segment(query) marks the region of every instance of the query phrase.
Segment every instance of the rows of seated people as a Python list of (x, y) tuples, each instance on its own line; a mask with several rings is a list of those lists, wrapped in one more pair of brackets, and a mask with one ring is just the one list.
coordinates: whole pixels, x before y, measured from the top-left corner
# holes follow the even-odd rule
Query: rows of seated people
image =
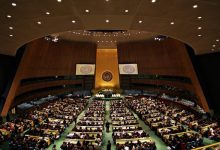
[(193, 114), (192, 112), (179, 108), (165, 104), (162, 104), (166, 107), (162, 108), (161, 107), (161, 112), (169, 116), (183, 124), (188, 126), (189, 128), (198, 132), (203, 136), (208, 138), (213, 139), (217, 141), (220, 141), (220, 131), (219, 122), (216, 120), (215, 120), (208, 118), (203, 118), (201, 115), (197, 114)]
[(33, 110), (29, 112), (26, 112), (22, 115), (13, 121), (4, 123), (1, 127), (1, 131), (8, 131), (8, 138), (10, 149), (44, 149), (54, 142), (54, 140), (58, 139), (64, 130), (70, 123), (74, 121), (79, 114), (83, 111), (86, 105), (87, 100), (79, 99), (72, 100), (68, 99), (59, 99), (48, 104)]
[(102, 132), (105, 119), (105, 102), (103, 101), (93, 101), (89, 106), (84, 115), (77, 123), (75, 127), (73, 129), (67, 136), (62, 146), (60, 147), (64, 150), (73, 150), (71, 149), (79, 150), (98, 149), (100, 149), (100, 147), (102, 144)]
[(194, 115), (189, 112), (181, 109), (174, 106), (170, 106), (165, 104), (161, 101), (149, 98), (150, 99), (148, 99), (144, 97), (143, 98), (133, 99), (126, 100), (126, 104), (127, 102), (129, 108), (133, 109), (144, 122), (151, 127), (152, 130), (156, 131), (156, 132), (163, 140), (169, 147), (171, 149), (178, 149), (178, 147), (181, 147), (187, 149), (191, 149), (193, 148), (202, 146), (203, 143), (201, 134), (192, 130), (180, 123), (182, 119), (182, 117), (186, 117)]
[(21, 117), (17, 117), (17, 118), (13, 120), (7, 119), (7, 120), (4, 124), (3, 120), (1, 121), (0, 126), (0, 144), (2, 144), (4, 142), (9, 140), (11, 136), (12, 137), (18, 135), (22, 133), (26, 130), (32, 126), (34, 125), (33, 120), (28, 119)]
[(130, 110), (126, 108), (125, 103), (121, 100), (114, 100), (116, 101), (111, 101), (110, 106), (111, 104), (110, 114), (112, 122), (113, 133), (113, 141), (115, 142), (117, 150), (132, 149), (141, 149), (152, 150), (156, 149), (155, 143), (153, 142), (149, 136), (149, 134), (144, 131), (139, 125), (138, 121)]

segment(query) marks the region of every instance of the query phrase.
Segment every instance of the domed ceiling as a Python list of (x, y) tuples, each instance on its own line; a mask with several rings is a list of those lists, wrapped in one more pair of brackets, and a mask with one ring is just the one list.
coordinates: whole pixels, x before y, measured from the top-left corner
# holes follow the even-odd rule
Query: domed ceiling
[[(88, 41), (106, 44), (106, 41), (114, 43), (120, 42), (130, 38), (128, 41), (137, 40), (142, 40), (163, 35), (174, 38), (186, 43), (192, 47), (196, 54), (201, 54), (219, 51), (220, 49), (220, 1), (218, 0), (40, 0), (0, 0), (0, 54), (15, 55), (18, 48), (24, 44), (38, 38), (58, 34), (65, 39), (77, 41)], [(96, 31), (119, 31), (123, 36), (111, 39), (106, 36), (100, 36), (102, 39), (89, 36), (92, 33), (99, 33)], [(136, 32), (135, 36), (130, 35)]]

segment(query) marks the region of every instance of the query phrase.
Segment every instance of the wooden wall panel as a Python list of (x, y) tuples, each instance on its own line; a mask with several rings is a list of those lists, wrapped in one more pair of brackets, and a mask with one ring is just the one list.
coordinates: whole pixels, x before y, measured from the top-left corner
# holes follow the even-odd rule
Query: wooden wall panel
[(209, 108), (197, 77), (192, 64), (186, 48), (182, 42), (169, 38), (163, 41), (159, 41), (151, 40), (139, 42), (121, 43), (118, 44), (118, 58), (119, 63), (138, 63), (138, 70), (139, 74), (156, 74), (161, 75), (180, 76), (189, 77), (192, 81), (192, 90), (195, 92), (199, 99), (199, 104), (203, 107), (205, 111), (209, 111)]
[(151, 80), (147, 79), (149, 80), (143, 79), (131, 79), (131, 82), (134, 83), (139, 83), (150, 84), (161, 85), (165, 85), (179, 88), (184, 89), (186, 89), (190, 91), (194, 91), (194, 89), (192, 85), (187, 83), (176, 82), (174, 81), (158, 80)]
[(63, 80), (53, 81), (47, 82), (43, 82), (32, 84), (30, 84), (22, 86), (19, 87), (16, 93), (16, 96), (20, 95), (27, 92), (39, 89), (50, 87), (64, 85), (82, 84), (83, 86), (83, 82), (84, 83), (82, 79), (78, 80)]
[(48, 94), (53, 95), (61, 94), (74, 91), (74, 89), (72, 88), (67, 88), (63, 89), (49, 90), (47, 91), (39, 92), (35, 94), (31, 95), (26, 95), (15, 99), (14, 103), (11, 105), (11, 108), (15, 107), (15, 106), (27, 101), (32, 100), (36, 98), (40, 98), (48, 96)]
[(49, 41), (44, 40), (46, 39), (38, 39), (27, 44), (26, 49), (20, 63), (12, 84), (10, 89), (5, 103), (1, 115), (6, 116), (8, 111), (12, 105), (17, 91), (20, 85), (20, 81), (23, 79), (36, 77), (55, 76), (68, 76), (75, 75), (76, 65), (78, 63), (89, 63), (96, 64), (96, 44), (94, 43), (77, 42), (69, 41), (60, 41), (56, 43)]
[(181, 55), (181, 51), (184, 51), (183, 46), (185, 46), (181, 43), (177, 41), (170, 39), (168, 39), (164, 41), (156, 41), (152, 40), (143, 42), (119, 43), (118, 46), (118, 53), (119, 63), (137, 63), (138, 65), (138, 70), (139, 74), (150, 74), (169, 75), (184, 76), (188, 77), (188, 75), (186, 71), (186, 69), (183, 63), (183, 59), (186, 57)]
[(91, 63), (95, 64), (96, 60), (96, 44), (92, 43), (84, 43), (65, 41), (60, 41), (56, 43), (42, 39), (39, 39), (34, 41), (27, 45), (26, 54), (26, 59), (23, 60), (25, 64), (25, 67), (22, 67), (22, 78), (41, 77), (45, 76), (68, 75), (75, 75), (76, 68), (76, 64), (79, 63)]

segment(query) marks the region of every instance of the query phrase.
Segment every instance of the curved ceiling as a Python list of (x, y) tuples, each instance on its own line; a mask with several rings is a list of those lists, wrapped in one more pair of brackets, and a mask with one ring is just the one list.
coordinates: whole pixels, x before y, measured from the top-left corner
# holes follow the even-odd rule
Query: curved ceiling
[(18, 48), (29, 41), (55, 33), (67, 31), (80, 30), (134, 30), (150, 32), (156, 34), (165, 35), (182, 41), (190, 45), (194, 49), (196, 54), (201, 54), (213, 52), (220, 50), (220, 15), (220, 0), (41, 0), (14, 0), (10, 1), (6, 0), (0, 0), (0, 54), (15, 55)]

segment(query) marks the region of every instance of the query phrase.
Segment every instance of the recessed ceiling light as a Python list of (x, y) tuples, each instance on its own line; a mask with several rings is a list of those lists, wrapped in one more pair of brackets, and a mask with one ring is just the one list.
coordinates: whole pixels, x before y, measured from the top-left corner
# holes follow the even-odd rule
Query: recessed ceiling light
[(199, 30), (201, 30), (203, 28), (199, 26), (199, 27), (196, 28)]
[(37, 24), (40, 24), (38, 25), (42, 24), (41, 21), (38, 21)]
[(11, 18), (12, 16), (8, 14), (7, 17), (7, 18)]
[(13, 35), (11, 34), (8, 36), (13, 37)]
[(152, 3), (155, 3), (157, 1), (155, 0), (151, 0)]
[(216, 50), (212, 48), (211, 50), (213, 51)]
[(89, 11), (90, 10), (86, 9), (85, 12), (88, 13)]
[(13, 1), (12, 6), (16, 7), (14, 6), (17, 6), (16, 3), (15, 4)]
[(219, 39), (216, 39), (216, 42), (219, 42)]
[(76, 21), (74, 20), (72, 20), (72, 23), (76, 23)]
[(107, 23), (111, 22), (107, 19), (104, 21)]
[(193, 8), (197, 8), (199, 6), (195, 4), (194, 6), (193, 4)]
[(127, 13), (128, 11), (126, 8), (125, 12)]
[(11, 26), (8, 28), (11, 30), (13, 30), (13, 27)]
[(200, 37), (203, 35), (200, 34), (196, 36)]
[(200, 16), (198, 16), (197, 19), (202, 19), (202, 17)]
[(171, 25), (174, 25), (174, 22), (170, 22)]
[(107, 2), (109, 2), (109, 0), (104, 0)]
[(213, 43), (212, 47), (216, 47), (215, 43), (214, 45)]
[(137, 21), (141, 24), (143, 21), (141, 20)]
[(50, 15), (50, 12), (47, 12), (44, 14), (49, 15)]
[(57, 0), (57, 2), (62, 2), (62, 0)]

